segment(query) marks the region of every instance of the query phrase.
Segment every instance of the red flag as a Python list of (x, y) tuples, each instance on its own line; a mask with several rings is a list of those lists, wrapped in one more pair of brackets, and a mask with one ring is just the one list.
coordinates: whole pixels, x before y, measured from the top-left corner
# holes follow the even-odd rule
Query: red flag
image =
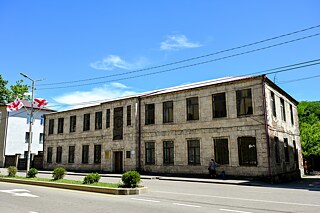
[(22, 102), (19, 98), (16, 98), (15, 101), (7, 105), (7, 111), (10, 112), (15, 111), (20, 109), (24, 106)]
[(43, 107), (47, 105), (48, 103), (45, 99), (39, 98), (35, 98), (34, 100), (34, 104), (38, 107), (41, 108), (39, 107)]

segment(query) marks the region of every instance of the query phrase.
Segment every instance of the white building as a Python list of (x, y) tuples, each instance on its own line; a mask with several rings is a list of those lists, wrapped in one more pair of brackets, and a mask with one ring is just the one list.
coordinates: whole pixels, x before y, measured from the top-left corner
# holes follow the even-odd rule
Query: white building
[[(9, 112), (6, 111), (6, 106), (1, 104), (0, 109), (0, 167), (3, 167), (5, 164), (5, 155), (13, 155), (20, 154), (20, 157), (24, 157), (24, 153), (28, 150), (29, 130), (30, 116), (31, 105), (28, 101), (23, 101), (25, 107), (24, 107), (17, 111)], [(31, 149), (31, 153), (37, 154), (39, 151), (43, 151), (44, 129), (44, 117), (43, 115), (53, 111), (49, 109), (40, 109), (34, 106), (34, 122), (32, 131), (33, 133)]]

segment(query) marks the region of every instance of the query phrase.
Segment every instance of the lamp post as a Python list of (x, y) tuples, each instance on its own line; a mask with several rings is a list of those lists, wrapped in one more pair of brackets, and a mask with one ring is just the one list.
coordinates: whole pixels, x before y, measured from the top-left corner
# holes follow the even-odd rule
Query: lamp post
[(29, 131), (29, 137), (28, 146), (27, 157), (27, 161), (26, 176), (30, 168), (31, 149), (32, 137), (32, 133), (33, 117), (33, 112), (34, 108), (33, 106), (34, 92), (34, 88), (35, 80), (31, 79), (30, 77), (23, 73), (20, 73), (22, 76), (32, 81), (32, 91), (31, 108), (30, 116)]

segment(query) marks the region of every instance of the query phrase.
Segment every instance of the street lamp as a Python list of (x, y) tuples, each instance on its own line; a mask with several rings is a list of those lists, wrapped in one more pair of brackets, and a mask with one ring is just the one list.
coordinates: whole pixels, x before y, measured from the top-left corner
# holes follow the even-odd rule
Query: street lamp
[(31, 149), (32, 137), (32, 132), (33, 118), (33, 114), (34, 106), (33, 108), (34, 92), (34, 86), (35, 80), (34, 80), (25, 74), (24, 73), (20, 73), (22, 76), (32, 81), (32, 91), (31, 108), (30, 116), (29, 131), (29, 136), (28, 147), (27, 158), (27, 162), (26, 175), (27, 175), (30, 168)]

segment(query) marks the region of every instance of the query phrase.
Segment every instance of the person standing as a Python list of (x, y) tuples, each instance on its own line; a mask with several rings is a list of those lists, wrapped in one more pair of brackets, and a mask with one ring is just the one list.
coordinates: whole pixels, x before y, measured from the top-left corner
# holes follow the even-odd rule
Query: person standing
[(211, 178), (215, 178), (216, 176), (216, 172), (217, 164), (214, 159), (211, 159), (210, 163), (209, 164), (208, 171), (209, 169), (209, 174)]

